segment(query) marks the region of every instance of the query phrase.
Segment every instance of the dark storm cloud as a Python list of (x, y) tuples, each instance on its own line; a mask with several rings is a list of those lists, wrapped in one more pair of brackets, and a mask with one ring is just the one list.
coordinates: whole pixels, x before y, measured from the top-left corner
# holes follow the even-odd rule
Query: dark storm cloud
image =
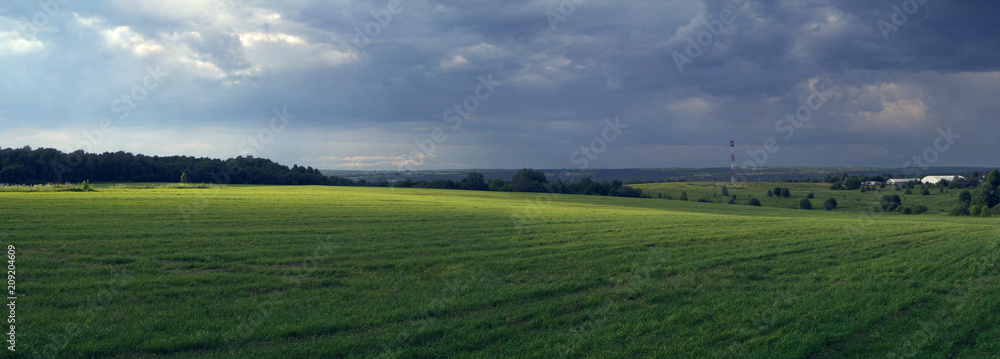
[[(72, 149), (100, 118), (114, 118), (119, 129), (96, 148), (168, 154), (177, 152), (223, 157), (238, 155), (240, 144), (267, 128), (274, 109), (286, 108), (296, 117), (256, 154), (324, 168), (395, 168), (418, 155), (424, 167), (575, 167), (570, 154), (601, 136), (605, 120), (617, 117), (628, 126), (589, 166), (606, 167), (725, 166), (728, 138), (736, 138), (743, 157), (772, 137), (784, 148), (770, 155), (765, 165), (898, 165), (933, 142), (937, 129), (951, 127), (963, 136), (935, 165), (964, 164), (993, 165), (1000, 156), (1000, 109), (995, 100), (1000, 94), (1000, 3), (989, 1), (623, 1), (540, 1), (518, 2), (452, 1), (380, 2), (262, 2), (232, 0), (212, 2), (66, 4), (36, 35), (17, 30), (18, 19), (29, 18), (40, 9), (20, 3), (0, 6), (0, 65), (13, 70), (0, 75), (0, 146), (33, 145)], [(170, 74), (122, 119), (111, 103), (141, 85), (149, 66)], [(469, 117), (453, 130), (445, 112), (475, 96), (484, 77), (498, 84), (488, 97), (477, 99)], [(817, 91), (832, 94), (790, 133), (787, 120)], [(446, 139), (424, 148), (434, 128), (446, 129)], [(688, 59), (678, 69), (678, 53)]]

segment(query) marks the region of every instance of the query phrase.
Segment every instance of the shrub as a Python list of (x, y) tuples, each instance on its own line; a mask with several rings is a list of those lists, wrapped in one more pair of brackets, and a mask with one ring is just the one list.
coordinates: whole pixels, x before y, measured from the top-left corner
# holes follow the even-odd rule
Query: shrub
[(801, 209), (810, 210), (812, 209), (812, 205), (810, 200), (808, 198), (804, 198), (800, 201), (799, 206)]
[(727, 203), (730, 204), (734, 204), (736, 203), (734, 199), (730, 198)]
[(773, 193), (772, 190), (768, 190), (766, 194), (769, 197), (773, 197)]
[(913, 214), (920, 214), (925, 213), (928, 209), (926, 206), (922, 205), (915, 205), (913, 209)]
[(902, 212), (903, 214), (907, 214), (908, 215), (912, 213), (912, 209), (909, 207), (905, 207)]
[(755, 198), (750, 198), (748, 202), (747, 201), (747, 205), (754, 206), (761, 206), (761, 204), (759, 200)]
[(806, 199), (807, 198), (811, 199), (814, 198), (814, 194), (811, 190), (807, 195)]
[(782, 188), (781, 191), (781, 196), (786, 198), (790, 197), (790, 192), (788, 188)]
[(929, 195), (930, 193), (928, 189), (926, 188), (925, 188), (921, 191), (921, 195)]
[[(977, 205), (973, 205), (969, 207), (969, 212), (971, 216), (978, 216), (982, 213), (981, 212), (982, 207), (981, 207)], [(987, 214), (989, 213), (987, 210)]]
[(824, 203), (824, 208), (828, 211), (830, 211), (836, 208), (838, 204), (835, 198), (828, 198)]
[(911, 189), (906, 189), (905, 194), (912, 194), (912, 193)]
[(956, 216), (966, 216), (970, 215), (969, 207), (965, 205), (961, 204), (955, 206), (949, 211), (949, 215)]
[(682, 191), (682, 193), (679, 198), (682, 201), (687, 201), (688, 199), (688, 197), (686, 191)]

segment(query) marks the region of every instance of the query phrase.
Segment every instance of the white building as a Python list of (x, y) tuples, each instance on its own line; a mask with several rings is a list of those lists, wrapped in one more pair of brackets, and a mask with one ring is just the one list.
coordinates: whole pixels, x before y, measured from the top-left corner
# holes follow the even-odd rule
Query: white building
[(925, 176), (921, 181), (922, 183), (927, 184), (934, 184), (938, 183), (943, 180), (952, 181), (959, 179), (964, 179), (964, 177), (956, 175), (948, 175), (946, 176)]
[(913, 178), (902, 178), (898, 179), (889, 179), (886, 183), (889, 185), (900, 185), (905, 184), (911, 181), (918, 181), (921, 179)]

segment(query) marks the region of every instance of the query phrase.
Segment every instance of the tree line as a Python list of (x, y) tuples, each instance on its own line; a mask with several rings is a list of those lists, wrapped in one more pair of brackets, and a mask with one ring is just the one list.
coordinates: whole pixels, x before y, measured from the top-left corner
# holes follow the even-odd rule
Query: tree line
[(125, 152), (86, 153), (82, 150), (68, 153), (49, 148), (33, 149), (27, 146), (19, 149), (8, 148), (0, 149), (0, 183), (29, 185), (51, 183), (110, 182), (178, 182), (184, 174), (186, 182), (201, 183), (234, 184), (317, 185), (345, 185), (354, 184), (350, 180), (322, 175), (317, 169), (295, 165), (290, 168), (267, 159), (243, 156), (225, 160), (184, 156), (150, 156)]
[(150, 156), (125, 152), (87, 153), (81, 150), (69, 153), (49, 148), (33, 149), (27, 146), (19, 149), (8, 148), (0, 149), (0, 184), (18, 184), (27, 185), (53, 183), (112, 182), (177, 182), (231, 184), (302, 185), (323, 185), (454, 189), (517, 192), (540, 192), (630, 197), (645, 197), (641, 190), (626, 186), (620, 180), (595, 182), (588, 177), (574, 183), (557, 179), (551, 182), (541, 170), (523, 169), (517, 172), (509, 182), (497, 178), (486, 182), (482, 173), (472, 172), (460, 181), (447, 180), (417, 181), (406, 179), (372, 182), (323, 175), (318, 169), (294, 165), (290, 168), (267, 159), (244, 156), (224, 160), (186, 156)]

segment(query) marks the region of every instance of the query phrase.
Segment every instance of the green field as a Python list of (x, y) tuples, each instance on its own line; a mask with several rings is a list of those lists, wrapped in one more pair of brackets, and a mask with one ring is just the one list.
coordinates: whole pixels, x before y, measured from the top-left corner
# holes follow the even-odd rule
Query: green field
[[(2, 351), (6, 357), (35, 358), (118, 357), (122, 358), (463, 357), (550, 357), (929, 358), (996, 358), (1000, 352), (1000, 220), (928, 215), (884, 215), (847, 209), (835, 212), (612, 197), (357, 187), (230, 186), (207, 188), (99, 189), (93, 192), (0, 193), (0, 241), (16, 247), (16, 352)], [(732, 190), (744, 202), (752, 191), (764, 202), (763, 190)], [(793, 193), (793, 205), (805, 193)]]
[[(629, 186), (642, 189), (644, 193), (654, 198), (670, 196), (675, 200), (679, 199), (682, 192), (687, 192), (688, 201), (695, 201), (701, 197), (717, 204), (726, 204), (729, 198), (721, 196), (721, 187), (725, 186), (730, 196), (737, 195), (736, 204), (745, 204), (751, 197), (757, 198), (764, 207), (799, 208), (799, 201), (807, 196), (809, 192), (813, 192), (812, 209), (822, 211), (824, 201), (829, 198), (834, 198), (838, 203), (837, 211), (856, 212), (874, 211), (883, 195), (900, 195), (902, 207), (921, 205), (930, 208), (925, 214), (945, 214), (958, 203), (958, 196), (962, 189), (946, 189), (940, 193), (938, 188), (931, 189), (929, 195), (922, 195), (919, 187), (912, 189), (910, 194), (906, 194), (904, 189), (895, 192), (893, 185), (873, 191), (863, 192), (856, 190), (830, 190), (830, 183), (782, 182), (743, 182), (735, 184), (726, 182), (663, 182), (659, 183), (633, 184)], [(768, 197), (766, 193), (776, 187), (790, 188), (790, 198)]]

